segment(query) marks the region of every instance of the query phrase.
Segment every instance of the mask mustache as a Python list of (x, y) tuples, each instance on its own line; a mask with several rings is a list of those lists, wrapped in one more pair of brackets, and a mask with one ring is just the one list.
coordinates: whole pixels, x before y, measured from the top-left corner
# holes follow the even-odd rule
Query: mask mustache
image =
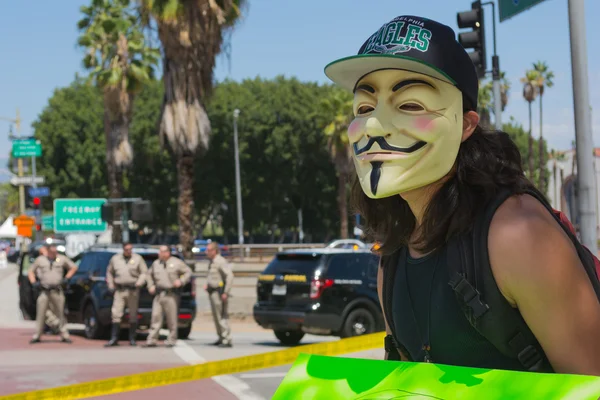
[(420, 141), (407, 148), (393, 146), (388, 143), (387, 142), (384, 137), (380, 136), (370, 138), (365, 146), (359, 149), (358, 147), (358, 143), (353, 143), (353, 148), (355, 155), (359, 155), (370, 150), (373, 144), (377, 143), (382, 150), (392, 151), (394, 152), (411, 153), (418, 150), (427, 144), (425, 141)]

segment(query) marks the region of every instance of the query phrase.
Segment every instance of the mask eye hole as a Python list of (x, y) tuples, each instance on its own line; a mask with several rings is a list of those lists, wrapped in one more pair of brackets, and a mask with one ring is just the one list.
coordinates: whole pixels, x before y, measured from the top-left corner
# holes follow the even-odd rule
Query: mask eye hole
[(424, 109), (422, 106), (416, 103), (414, 103), (410, 102), (412, 103), (408, 103), (402, 104), (399, 108), (400, 110), (405, 111), (412, 112), (423, 111)]
[(361, 105), (363, 106), (359, 106), (357, 110), (357, 115), (362, 115), (367, 114), (373, 111), (374, 109), (375, 108), (369, 105)]

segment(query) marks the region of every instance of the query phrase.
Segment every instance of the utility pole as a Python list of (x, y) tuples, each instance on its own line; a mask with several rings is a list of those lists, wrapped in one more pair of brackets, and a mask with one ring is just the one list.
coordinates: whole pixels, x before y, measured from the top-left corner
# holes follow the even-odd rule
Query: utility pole
[[(12, 142), (12, 140), (21, 138), (20, 129), (21, 125), (21, 121), (19, 109), (17, 107), (16, 112), (16, 117), (15, 119), (3, 117), (0, 117), (1, 120), (5, 120), (14, 123), (16, 129), (17, 137), (13, 136), (11, 131), (9, 138)], [(21, 215), (25, 214), (25, 188), (23, 184), (18, 185), (19, 195), (19, 210)], [(17, 166), (18, 170), (17, 173), (19, 177), (22, 177), (24, 172), (23, 169), (23, 158), (19, 157), (17, 160)], [(21, 243), (21, 252), (23, 253), (27, 250), (24, 239)]]
[(238, 242), (240, 246), (240, 259), (243, 260), (244, 256), (243, 243), (244, 245), (243, 223), (241, 189), (240, 167), (239, 156), (238, 130), (237, 125), (237, 121), (239, 116), (240, 110), (236, 108), (233, 112), (234, 122), (234, 142), (235, 164), (236, 197), (237, 207), (238, 231)]
[(577, 165), (577, 195), (579, 210), (579, 224), (581, 241), (593, 254), (597, 254), (598, 250), (597, 217), (596, 218), (597, 198), (593, 149), (593, 139), (591, 125), (591, 112), (590, 107), (588, 74), (584, 0), (569, 0), (568, 4), (572, 73), (576, 143)]

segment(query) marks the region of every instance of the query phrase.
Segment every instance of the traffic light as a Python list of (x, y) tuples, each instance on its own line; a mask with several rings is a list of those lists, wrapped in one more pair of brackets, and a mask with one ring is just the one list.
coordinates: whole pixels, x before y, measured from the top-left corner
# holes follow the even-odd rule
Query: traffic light
[(478, 76), (480, 79), (485, 76), (487, 67), (486, 56), (485, 26), (484, 21), (484, 13), (480, 1), (476, 1), (472, 3), (472, 10), (457, 13), (457, 21), (459, 29), (466, 28), (472, 28), (472, 31), (459, 33), (459, 43), (466, 49), (474, 49), (468, 54), (476, 67)]
[(34, 208), (39, 208), (39, 207), (41, 204), (41, 199), (38, 197), (34, 197), (32, 201), (33, 203)]

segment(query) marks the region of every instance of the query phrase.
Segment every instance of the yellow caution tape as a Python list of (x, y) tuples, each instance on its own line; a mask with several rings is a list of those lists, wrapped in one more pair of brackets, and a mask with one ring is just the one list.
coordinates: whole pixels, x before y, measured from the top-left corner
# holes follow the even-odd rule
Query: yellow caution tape
[(217, 361), (208, 362), (191, 366), (184, 366), (153, 371), (54, 388), (16, 394), (0, 397), (0, 400), (39, 400), (80, 399), (145, 389), (209, 378), (214, 376), (231, 374), (289, 364), (293, 363), (300, 353), (324, 355), (339, 355), (377, 348), (382, 348), (384, 333), (380, 332), (341, 340), (300, 346), (283, 350)]

